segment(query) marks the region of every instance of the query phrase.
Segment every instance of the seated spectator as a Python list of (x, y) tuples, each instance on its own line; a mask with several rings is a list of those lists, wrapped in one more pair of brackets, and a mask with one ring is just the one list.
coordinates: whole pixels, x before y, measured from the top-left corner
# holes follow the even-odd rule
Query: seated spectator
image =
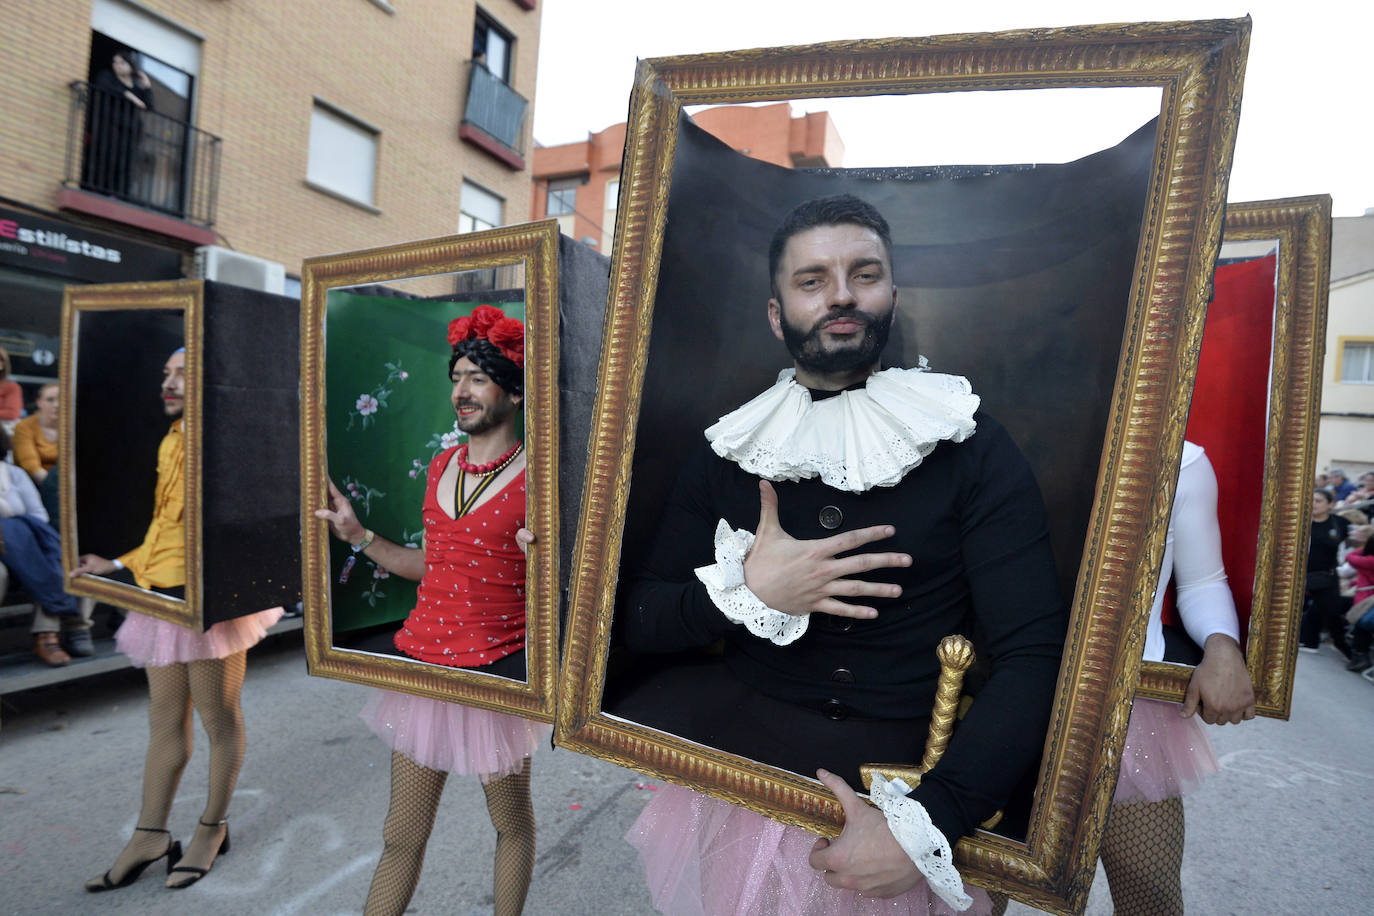
[(1347, 616), (1347, 622), (1353, 625), (1352, 656), (1347, 669), (1354, 672), (1361, 672), (1374, 667), (1369, 651), (1374, 641), (1374, 540), (1369, 525), (1351, 531), (1351, 540), (1363, 540), (1363, 545), (1347, 554), (1341, 573), (1353, 572), (1356, 576), (1352, 607)]
[(1326, 489), (1329, 485), (1329, 475), (1324, 472), (1317, 472), (1315, 479), (1315, 489)]
[(1329, 487), (1332, 491), (1337, 502), (1344, 500), (1356, 489), (1355, 484), (1347, 479), (1345, 472), (1342, 468), (1332, 468), (1328, 470)]
[(1339, 504), (1343, 506), (1352, 506), (1370, 500), (1374, 500), (1374, 472), (1365, 472), (1359, 476), (1359, 485)]
[(7, 431), (13, 429), (15, 423), (23, 413), (23, 396), (21, 386), (10, 378), (11, 366), (9, 354), (4, 348), (0, 346), (0, 426)]
[(14, 428), (13, 435), (14, 462), (28, 473), (35, 485), (41, 486), (58, 460), (58, 412), (59, 392), (57, 383), (50, 383), (42, 386), (39, 391), (34, 414), (20, 421)]
[[(61, 561), (60, 537), (48, 522), (48, 514), (41, 502), (34, 484), (24, 471), (6, 462), (0, 462), (0, 532), (3, 536), (4, 550), (3, 561), (10, 577), (21, 585), (38, 605), (32, 630), (35, 635), (35, 653), (44, 663), (54, 667), (69, 664), (72, 655), (85, 656), (93, 654), (89, 615), (92, 602), (80, 602), (65, 592)], [(9, 436), (0, 429), (0, 452), (9, 451)]]

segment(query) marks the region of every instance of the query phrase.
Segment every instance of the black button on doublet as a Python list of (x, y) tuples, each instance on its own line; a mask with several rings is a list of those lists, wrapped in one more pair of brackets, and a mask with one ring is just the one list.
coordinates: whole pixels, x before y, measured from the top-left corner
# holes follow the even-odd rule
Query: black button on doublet
[(855, 679), (853, 672), (846, 668), (836, 668), (831, 675), (831, 680), (835, 682), (844, 683), (853, 683)]
[(838, 507), (832, 506), (824, 506), (819, 513), (819, 522), (824, 529), (833, 530), (839, 527), (843, 521), (843, 513)]
[(835, 699), (831, 699), (822, 704), (821, 711), (824, 715), (833, 720), (842, 720), (846, 718), (848, 714), (848, 710), (843, 703)]
[(852, 629), (854, 622), (853, 618), (841, 617), (832, 617), (833, 624), (833, 628), (841, 632), (847, 632)]

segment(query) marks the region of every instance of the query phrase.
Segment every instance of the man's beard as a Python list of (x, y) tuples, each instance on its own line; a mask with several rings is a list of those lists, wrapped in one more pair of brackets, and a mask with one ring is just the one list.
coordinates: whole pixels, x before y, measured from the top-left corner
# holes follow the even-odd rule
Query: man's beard
[[(470, 436), (481, 435), (500, 426), (518, 409), (516, 405), (507, 401), (502, 401), (490, 406), (485, 406), (476, 402), (461, 402), (454, 407), (458, 429)], [(457, 412), (464, 407), (476, 407), (478, 412), (466, 418)]]
[[(779, 316), (784, 342), (798, 367), (814, 374), (824, 375), (848, 372), (874, 364), (886, 345), (891, 329), (893, 310), (877, 316), (855, 309), (835, 310), (818, 320), (809, 330), (803, 331), (788, 320), (785, 308), (779, 308)], [(840, 318), (862, 322), (865, 326), (861, 336), (852, 336), (848, 342), (834, 342), (828, 350), (821, 338), (824, 323)]]

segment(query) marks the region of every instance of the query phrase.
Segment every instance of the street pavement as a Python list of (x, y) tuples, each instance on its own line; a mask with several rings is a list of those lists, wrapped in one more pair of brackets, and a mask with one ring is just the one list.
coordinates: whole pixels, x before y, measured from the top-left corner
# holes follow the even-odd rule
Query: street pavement
[[(130, 887), (94, 896), (82, 892), (81, 881), (108, 868), (135, 823), (146, 734), (146, 689), (140, 673), (127, 671), (5, 697), (0, 742), (0, 914), (335, 914), (360, 912), (379, 849), (389, 787), (389, 753), (356, 717), (368, 688), (307, 675), (299, 634), (275, 637), (251, 651), (243, 702), (249, 747), (231, 811), (232, 849), (205, 879), (185, 891), (165, 890), (162, 869), (152, 868)], [(1328, 646), (1320, 654), (1300, 656), (1292, 722), (1265, 720), (1212, 731), (1223, 770), (1187, 801), (1188, 834), (1183, 879), (1189, 914), (1365, 914), (1374, 912), (1374, 808), (1374, 685), (1346, 671)], [(563, 750), (544, 751), (535, 757), (533, 791), (540, 842), (527, 914), (652, 914), (637, 857), (622, 837), (658, 784), (625, 769)], [(494, 836), (476, 779), (453, 777), (446, 788), (410, 914), (491, 914), (490, 880)], [(203, 804), (208, 754), (198, 726), (197, 745), (174, 806), (171, 825), (178, 838), (187, 839)], [(1100, 871), (1086, 912), (1095, 916), (1112, 911)], [(1011, 913), (1037, 912), (1014, 903)]]

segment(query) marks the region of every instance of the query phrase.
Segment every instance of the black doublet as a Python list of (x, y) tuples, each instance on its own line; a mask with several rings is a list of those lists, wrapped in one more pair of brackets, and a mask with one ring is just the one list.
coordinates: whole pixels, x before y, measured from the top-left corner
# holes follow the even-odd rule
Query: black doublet
[(713, 535), (719, 518), (738, 529), (755, 530), (759, 514), (758, 479), (704, 444), (687, 459), (663, 514), (654, 547), (625, 594), (625, 635), (631, 648), (648, 652), (672, 652), (725, 639), (724, 666), (745, 694), (761, 694), (754, 710), (722, 709), (717, 714), (741, 722), (739, 740), (748, 746), (762, 721), (800, 750), (781, 764), (809, 775), (821, 765), (857, 782), (857, 765), (848, 767), (856, 737), (870, 731), (859, 762), (917, 762), (939, 670), (934, 648), (945, 635), (961, 632), (975, 639), (975, 651), (990, 663), (988, 679), (942, 760), (912, 793), (951, 843), (1003, 806), (1043, 745), (1066, 629), (1065, 610), (1056, 579), (1045, 510), (1030, 468), (1001, 425), (980, 411), (975, 435), (962, 443), (943, 442), (897, 485), (855, 493), (830, 488), (818, 479), (776, 483), (780, 524), (793, 538), (812, 539), (879, 523), (896, 526), (895, 537), (860, 549), (910, 553), (913, 566), (870, 573), (865, 578), (901, 585), (898, 599), (864, 599), (879, 611), (869, 622), (813, 613), (806, 634), (790, 645), (778, 646), (725, 619), (693, 572), (714, 562)]

